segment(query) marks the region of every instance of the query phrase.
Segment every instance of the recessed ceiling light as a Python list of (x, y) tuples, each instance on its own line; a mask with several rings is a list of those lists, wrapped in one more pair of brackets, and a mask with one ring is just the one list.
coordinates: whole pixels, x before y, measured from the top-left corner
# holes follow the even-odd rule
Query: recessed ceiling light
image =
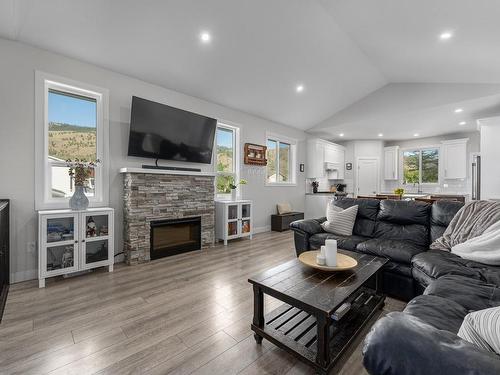
[(344, 133), (340, 133), (339, 135), (340, 137), (344, 137)]
[(413, 134), (414, 137), (418, 137), (419, 135), (419, 133), (417, 133)]
[(454, 110), (455, 113), (459, 113), (463, 112), (463, 109), (462, 108), (458, 108)]
[(207, 32), (202, 32), (200, 35), (200, 40), (204, 43), (209, 43), (211, 40), (211, 35)]
[(463, 126), (467, 124), (466, 121), (463, 121), (458, 124), (461, 126)]
[(304, 90), (304, 86), (301, 84), (300, 84), (296, 86), (296, 92), (299, 93), (303, 92)]
[(383, 137), (383, 133), (379, 133), (378, 136), (379, 137)]
[(453, 33), (449, 31), (448, 31), (441, 33), (439, 37), (442, 40), (448, 40), (453, 37)]

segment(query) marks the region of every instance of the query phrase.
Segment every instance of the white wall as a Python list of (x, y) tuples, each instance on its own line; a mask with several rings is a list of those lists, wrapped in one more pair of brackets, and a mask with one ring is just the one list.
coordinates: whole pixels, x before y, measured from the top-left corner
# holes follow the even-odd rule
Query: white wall
[[(110, 206), (116, 209), (116, 252), (122, 252), (122, 178), (118, 171), (123, 166), (136, 167), (151, 160), (127, 157), (127, 149), (131, 96), (135, 95), (213, 117), (241, 127), (241, 148), (245, 142), (264, 144), (266, 131), (285, 135), (299, 140), (297, 164), (305, 162), (304, 132), (225, 107), (189, 96), (69, 58), (8, 40), (0, 39), (0, 104), (0, 197), (11, 199), (11, 281), (15, 282), (37, 277), (37, 254), (27, 252), (28, 244), (37, 238), (37, 221), (34, 206), (34, 161), (36, 156), (34, 152), (34, 72), (39, 70), (109, 89), (110, 93), (109, 115), (110, 119)], [(243, 188), (243, 197), (254, 201), (255, 207), (254, 218), (256, 227), (267, 229), (270, 224), (270, 214), (275, 212), (276, 202), (289, 201), (296, 210), (304, 210), (304, 174), (298, 172), (296, 187), (268, 187), (264, 185), (265, 168), (242, 166), (241, 177), (249, 179), (249, 184)]]
[[(442, 141), (448, 140), (468, 138), (467, 148), (468, 162), (471, 160), (471, 153), (476, 153), (480, 151), (480, 135), (478, 131), (472, 132), (464, 132), (449, 134), (441, 136), (398, 141), (390, 141), (386, 142), (386, 146), (400, 146), (400, 169), (402, 164), (401, 157), (401, 149), (414, 148), (418, 148), (430, 146), (440, 146)], [(438, 186), (427, 187), (424, 185), (421, 186), (422, 191), (432, 193), (471, 194), (471, 171), (468, 167), (467, 174), (467, 179), (463, 180), (441, 180)], [(396, 188), (401, 187), (402, 174), (400, 170), (400, 181), (382, 181), (383, 185), (382, 191), (386, 192), (391, 192)], [(414, 190), (412, 186), (406, 186), (404, 189), (410, 191)]]

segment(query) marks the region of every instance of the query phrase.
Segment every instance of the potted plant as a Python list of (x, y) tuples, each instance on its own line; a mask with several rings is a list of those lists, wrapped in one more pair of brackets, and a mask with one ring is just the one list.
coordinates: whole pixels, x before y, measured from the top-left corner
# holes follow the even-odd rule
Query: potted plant
[(73, 195), (69, 201), (70, 208), (73, 210), (85, 210), (89, 204), (89, 200), (85, 194), (85, 190), (88, 186), (88, 179), (93, 176), (93, 172), (100, 161), (98, 160), (88, 162), (84, 160), (75, 159), (73, 160), (69, 159), (65, 161), (68, 168), (69, 166), (69, 175), (74, 181), (75, 190)]
[(405, 190), (402, 188), (397, 188), (395, 189), (394, 190), (394, 194), (401, 196), (399, 197), (402, 198), (403, 194), (404, 196)]
[(313, 193), (317, 193), (318, 191), (319, 183), (318, 181), (314, 181), (310, 184), (312, 185)]
[(229, 187), (231, 191), (231, 198), (232, 200), (236, 200), (237, 190), (236, 190), (239, 185), (246, 185), (247, 183), (248, 182), (244, 179), (240, 179), (239, 182), (235, 182), (233, 177), (229, 182)]

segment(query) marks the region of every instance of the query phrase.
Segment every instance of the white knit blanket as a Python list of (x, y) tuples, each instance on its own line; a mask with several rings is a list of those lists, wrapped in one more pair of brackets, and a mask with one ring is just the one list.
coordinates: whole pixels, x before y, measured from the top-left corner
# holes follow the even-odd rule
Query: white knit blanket
[(471, 260), (490, 265), (500, 265), (500, 220), (485, 230), (482, 235), (470, 239), (462, 243), (453, 246), (451, 252), (465, 259)]

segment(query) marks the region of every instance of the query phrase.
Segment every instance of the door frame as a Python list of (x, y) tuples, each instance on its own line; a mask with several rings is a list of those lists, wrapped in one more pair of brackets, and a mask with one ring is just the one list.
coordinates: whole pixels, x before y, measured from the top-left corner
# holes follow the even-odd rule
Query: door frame
[(381, 185), (380, 176), (380, 158), (378, 157), (357, 157), (356, 160), (356, 174), (355, 189), (354, 193), (356, 197), (358, 196), (359, 180), (359, 162), (363, 160), (368, 160), (375, 161), (377, 165), (376, 171), (377, 175), (376, 193), (380, 193), (380, 183)]

